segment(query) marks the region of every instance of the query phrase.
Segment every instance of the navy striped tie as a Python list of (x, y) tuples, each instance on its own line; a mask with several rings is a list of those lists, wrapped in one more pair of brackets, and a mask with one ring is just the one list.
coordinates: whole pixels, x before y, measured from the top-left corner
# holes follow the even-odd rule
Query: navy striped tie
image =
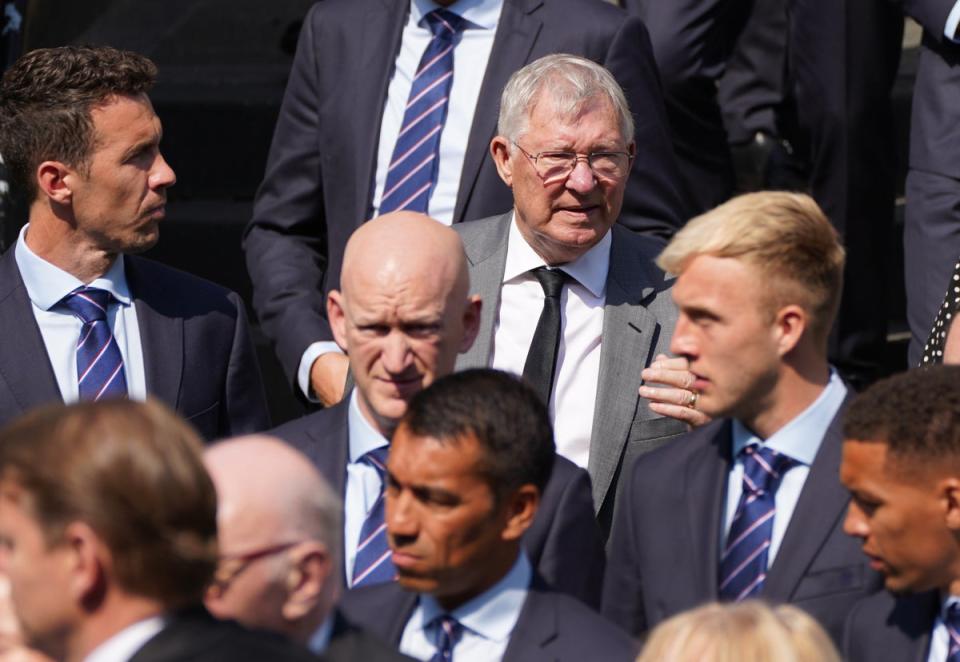
[(352, 576), (352, 586), (370, 585), (392, 581), (395, 576), (395, 569), (391, 557), (384, 518), (384, 493), (385, 465), (389, 451), (389, 445), (368, 452), (358, 459), (376, 470), (381, 480), (381, 489), (376, 501), (367, 514), (361, 529)]
[(960, 662), (960, 604), (954, 603), (948, 607), (946, 614), (945, 623), (949, 636), (949, 644), (946, 662)]
[(453, 658), (453, 649), (459, 641), (463, 631), (463, 626), (457, 619), (448, 614), (444, 614), (434, 619), (433, 623), (435, 628), (435, 643), (436, 651), (430, 659), (430, 662), (451, 662)]
[(399, 135), (395, 144), (388, 170), (379, 209), (380, 214), (398, 210), (427, 212), (430, 196), (437, 180), (439, 156), (440, 135), (446, 118), (449, 96), (453, 78), (454, 40), (466, 27), (466, 21), (457, 15), (444, 9), (437, 9), (424, 16), (433, 36), (422, 57), (410, 91)]
[(80, 400), (98, 400), (109, 397), (123, 397), (128, 395), (122, 356), (107, 319), (107, 307), (115, 299), (110, 292), (98, 288), (80, 287), (64, 297), (59, 304), (66, 308), (83, 323), (76, 351), (79, 396)]
[(719, 595), (722, 600), (739, 601), (758, 595), (766, 578), (768, 553), (771, 542), (774, 518), (776, 512), (775, 495), (785, 472), (796, 463), (792, 458), (756, 444), (750, 444), (743, 449), (743, 488), (736, 512), (727, 537), (727, 542), (721, 559)]

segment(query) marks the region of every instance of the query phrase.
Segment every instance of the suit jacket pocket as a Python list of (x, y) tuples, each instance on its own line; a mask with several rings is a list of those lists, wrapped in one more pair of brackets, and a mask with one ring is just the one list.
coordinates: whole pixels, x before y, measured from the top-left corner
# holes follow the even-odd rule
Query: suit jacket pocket
[(650, 419), (635, 420), (632, 424), (629, 433), (628, 442), (632, 448), (633, 452), (644, 453), (664, 444), (679, 435), (687, 432), (687, 425), (681, 421), (667, 417), (659, 417)]
[(220, 401), (218, 400), (212, 404), (198, 412), (191, 414), (183, 414), (184, 418), (194, 427), (205, 440), (210, 441), (216, 437), (219, 429)]
[(863, 563), (856, 564), (822, 570), (811, 574), (805, 575), (799, 584), (791, 602), (801, 601), (807, 599), (821, 597), (825, 595), (861, 590), (866, 587), (866, 569)]

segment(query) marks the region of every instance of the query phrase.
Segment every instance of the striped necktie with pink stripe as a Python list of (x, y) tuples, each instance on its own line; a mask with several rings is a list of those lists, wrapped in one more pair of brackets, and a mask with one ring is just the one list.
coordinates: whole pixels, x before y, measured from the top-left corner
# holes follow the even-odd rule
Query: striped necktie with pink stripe
[(126, 397), (127, 389), (122, 356), (107, 319), (107, 307), (115, 299), (110, 292), (98, 288), (80, 287), (64, 297), (59, 304), (67, 309), (83, 323), (76, 350), (79, 399), (94, 401), (109, 397)]
[(362, 526), (352, 573), (352, 587), (389, 582), (394, 579), (395, 571), (388, 542), (385, 521), (384, 493), (385, 481), (385, 465), (389, 451), (389, 446), (384, 446), (365, 453), (359, 460), (375, 469), (381, 478), (381, 489), (377, 499), (367, 514)]
[(740, 500), (728, 535), (720, 566), (720, 580), (719, 593), (721, 600), (738, 601), (758, 595), (765, 581), (768, 565), (768, 553), (772, 537), (773, 523), (776, 512), (775, 495), (785, 472), (796, 464), (795, 460), (772, 449), (750, 443), (741, 452), (743, 459), (743, 487)]
[(452, 86), (455, 38), (466, 28), (466, 21), (456, 14), (443, 9), (437, 9), (424, 16), (433, 36), (422, 57), (413, 81), (400, 130), (388, 169), (379, 209), (381, 214), (399, 210), (427, 212), (429, 200), (438, 175), (440, 137), (446, 118), (450, 91)]

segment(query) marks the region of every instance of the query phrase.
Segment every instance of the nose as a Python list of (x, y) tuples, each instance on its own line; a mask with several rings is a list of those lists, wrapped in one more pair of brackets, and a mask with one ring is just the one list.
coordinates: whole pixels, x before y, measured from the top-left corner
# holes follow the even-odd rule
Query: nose
[(696, 357), (696, 343), (691, 330), (691, 324), (688, 318), (682, 312), (678, 317), (672, 338), (670, 344), (670, 352), (677, 356), (683, 356), (691, 360)]
[(391, 331), (389, 335), (384, 339), (384, 345), (382, 353), (382, 362), (385, 369), (391, 374), (397, 375), (402, 373), (409, 367), (411, 360), (411, 356), (409, 339), (404, 333), (396, 331)]
[(861, 508), (857, 505), (855, 501), (851, 501), (848, 508), (843, 527), (844, 532), (848, 535), (862, 539), (867, 537), (869, 530), (867, 523)]
[(150, 185), (152, 189), (164, 189), (174, 185), (176, 182), (176, 175), (174, 171), (161, 154), (158, 151), (157, 157), (154, 163), (154, 167), (150, 175)]
[(414, 510), (415, 506), (412, 494), (407, 489), (398, 491), (388, 491), (385, 496), (385, 522), (387, 526), (388, 537), (392, 548), (402, 547), (411, 543), (416, 539), (419, 530), (418, 523)]
[(566, 181), (566, 187), (580, 194), (586, 194), (592, 191), (596, 186), (596, 178), (590, 166), (586, 157), (578, 157), (573, 169), (570, 173)]

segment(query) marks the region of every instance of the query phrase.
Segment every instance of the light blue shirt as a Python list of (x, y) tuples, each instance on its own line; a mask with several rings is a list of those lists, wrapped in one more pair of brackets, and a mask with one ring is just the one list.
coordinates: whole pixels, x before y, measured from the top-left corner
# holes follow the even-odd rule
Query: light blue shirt
[(146, 381), (141, 340), (136, 311), (125, 276), (123, 255), (118, 256), (108, 271), (102, 276), (89, 283), (84, 283), (72, 275), (38, 256), (26, 245), (25, 238), (29, 228), (29, 223), (21, 231), (14, 249), (14, 256), (28, 295), (63, 401), (69, 403), (78, 401), (79, 395), (76, 355), (76, 347), (83, 323), (71, 313), (56, 306), (67, 294), (84, 285), (109, 291), (116, 300), (108, 306), (107, 320), (117, 342), (124, 364), (124, 371), (129, 397), (141, 401), (146, 399)]
[(346, 580), (348, 589), (352, 586), (352, 575), (362, 526), (367, 514), (373, 507), (382, 490), (382, 482), (377, 471), (366, 463), (360, 462), (360, 458), (371, 450), (389, 445), (389, 441), (378, 432), (363, 415), (359, 408), (358, 393), (355, 388), (352, 393), (348, 411), (348, 429), (349, 441), (346, 490), (344, 504), (344, 537)]
[(947, 39), (956, 43), (960, 43), (960, 41), (955, 36), (957, 33), (958, 24), (960, 24), (960, 0), (958, 0), (948, 16), (944, 32)]
[(927, 658), (928, 662), (943, 662), (946, 660), (950, 645), (950, 637), (945, 622), (946, 617), (949, 607), (955, 604), (960, 604), (960, 596), (948, 596), (942, 603), (940, 612), (938, 614), (931, 632), (929, 651)]
[(166, 625), (166, 619), (161, 616), (154, 616), (137, 622), (116, 633), (99, 645), (84, 658), (84, 662), (125, 662), (135, 655), (146, 643), (163, 630)]
[[(463, 627), (462, 635), (454, 650), (453, 659), (457, 662), (492, 662), (502, 659), (528, 593), (532, 576), (531, 565), (525, 553), (521, 551), (511, 570), (496, 584), (485, 592), (453, 610), (451, 614)], [(400, 643), (400, 652), (421, 660), (429, 660), (436, 653), (437, 625), (433, 620), (447, 612), (431, 596), (421, 593), (418, 604), (406, 625)]]
[[(743, 460), (739, 452), (752, 442), (786, 455), (798, 462), (785, 473), (775, 496), (776, 511), (768, 556), (768, 568), (773, 563), (813, 462), (821, 445), (824, 435), (843, 403), (848, 390), (836, 372), (831, 369), (830, 381), (815, 401), (797, 416), (764, 441), (758, 437), (737, 420), (733, 421), (733, 442), (732, 451), (735, 461), (729, 473), (726, 500), (724, 532), (729, 532), (742, 492)], [(726, 543), (725, 534), (721, 544), (721, 555)]]
[(311, 636), (307, 644), (307, 648), (312, 652), (319, 655), (323, 653), (329, 646), (332, 635), (334, 623), (334, 617), (332, 611), (324, 620), (318, 629)]

